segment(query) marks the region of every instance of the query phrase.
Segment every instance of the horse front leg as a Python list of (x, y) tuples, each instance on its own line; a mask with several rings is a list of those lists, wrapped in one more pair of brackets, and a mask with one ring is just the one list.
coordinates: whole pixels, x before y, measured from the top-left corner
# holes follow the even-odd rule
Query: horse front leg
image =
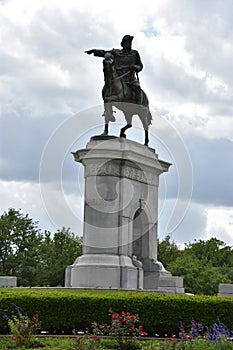
[(105, 121), (108, 122), (110, 121), (115, 122), (116, 120), (115, 116), (112, 114), (114, 113), (113, 108), (113, 103), (112, 105), (111, 101), (108, 101), (104, 103), (104, 107), (105, 111), (104, 110)]
[(125, 127), (121, 128), (120, 137), (122, 137), (126, 138), (126, 136), (125, 131), (133, 126), (131, 124), (127, 124)]
[(115, 116), (114, 118), (113, 113), (112, 104), (108, 102), (109, 103), (104, 103), (104, 111), (103, 115), (105, 119), (104, 131), (103, 132), (101, 135), (106, 136), (104, 135), (108, 135), (109, 129), (109, 121), (115, 121)]
[(109, 131), (108, 127), (109, 123), (107, 122), (105, 122), (104, 130), (102, 134), (100, 134), (104, 136), (108, 135), (108, 131)]

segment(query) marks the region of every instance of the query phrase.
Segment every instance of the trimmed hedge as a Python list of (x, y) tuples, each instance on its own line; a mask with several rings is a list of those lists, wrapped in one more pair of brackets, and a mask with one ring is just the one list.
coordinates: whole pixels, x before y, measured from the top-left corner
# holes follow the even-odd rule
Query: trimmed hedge
[(42, 323), (42, 329), (54, 333), (65, 333), (72, 334), (73, 329), (80, 330), (84, 330), (91, 327), (92, 322), (96, 321), (100, 323), (109, 323), (110, 319), (108, 311), (110, 307), (116, 312), (127, 311), (132, 313), (139, 314), (140, 321), (144, 326), (145, 331), (152, 336), (157, 333), (161, 336), (174, 334), (178, 334), (180, 320), (185, 326), (189, 325), (191, 320), (193, 319), (207, 325), (211, 326), (218, 318), (231, 329), (233, 325), (233, 298), (229, 297), (195, 296), (167, 294), (160, 294), (152, 292), (108, 291), (103, 290), (49, 289), (40, 288), (27, 289), (23, 288), (7, 289), (2, 288), (0, 291), (0, 333), (5, 334), (8, 332), (7, 323), (2, 317), (5, 313), (5, 309), (9, 310), (8, 314), (15, 309), (12, 303), (22, 308), (30, 317), (37, 313)]

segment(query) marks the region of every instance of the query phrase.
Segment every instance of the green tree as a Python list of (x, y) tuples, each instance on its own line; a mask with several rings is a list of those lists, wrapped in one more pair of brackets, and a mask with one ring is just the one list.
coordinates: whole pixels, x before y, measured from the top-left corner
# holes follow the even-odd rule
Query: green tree
[(19, 286), (51, 286), (64, 285), (65, 269), (68, 265), (72, 264), (77, 257), (82, 254), (82, 239), (76, 236), (69, 229), (63, 228), (59, 230), (53, 235), (46, 230), (43, 234), (38, 228), (38, 223), (29, 218), (28, 214), (25, 215), (19, 210), (11, 208), (8, 211), (3, 213), (0, 218), (0, 275), (16, 275)]
[(181, 255), (181, 252), (178, 247), (174, 241), (171, 241), (171, 237), (168, 235), (160, 242), (158, 239), (158, 260), (163, 263), (163, 264), (165, 268), (178, 257)]
[(39, 261), (40, 254), (39, 249), (42, 238), (42, 236), (36, 222), (29, 218), (28, 214), (23, 215), (20, 210), (16, 210), (11, 207), (8, 211), (3, 213), (0, 218), (0, 261), (1, 267), (0, 271), (1, 275), (14, 275), (18, 277), (18, 284), (21, 285), (30, 286), (34, 285), (35, 276), (37, 272), (37, 264)]
[(64, 286), (65, 272), (66, 267), (74, 262), (76, 258), (82, 254), (82, 239), (74, 234), (69, 227), (67, 230), (64, 226), (63, 228), (55, 233), (53, 237), (51, 237), (51, 233), (47, 232), (41, 247), (42, 261), (40, 275), (39, 273), (40, 279), (38, 282), (41, 285), (60, 286)]
[(185, 245), (185, 249), (183, 250), (178, 258), (170, 262), (167, 269), (174, 275), (182, 276), (184, 279), (184, 287), (186, 291), (196, 294), (216, 295), (218, 291), (218, 287), (219, 283), (232, 283), (233, 273), (232, 274), (233, 262), (233, 253), (232, 248), (228, 246), (223, 242), (215, 238), (211, 238), (209, 241), (200, 240)]
[(40, 245), (40, 262), (38, 265), (37, 269), (36, 282), (35, 282), (37, 286), (50, 286), (50, 277), (52, 273), (50, 272), (51, 266), (50, 261), (53, 254), (53, 240), (49, 231), (45, 231), (44, 234), (43, 238)]
[(185, 249), (185, 253), (196, 257), (206, 264), (210, 262), (214, 266), (218, 267), (223, 266), (232, 266), (233, 264), (233, 253), (231, 247), (227, 246), (224, 242), (219, 240), (216, 238), (212, 238), (206, 241), (202, 240), (194, 241), (194, 243), (190, 243), (186, 245)]
[(197, 294), (212, 295), (216, 295), (218, 291), (218, 287), (219, 283), (230, 283), (229, 279), (221, 273), (221, 269), (218, 267), (213, 267), (211, 263), (204, 265), (202, 261), (196, 257), (188, 254), (184, 254), (180, 257), (179, 257), (174, 261), (169, 264), (168, 269), (173, 275), (179, 276), (183, 277), (184, 281), (184, 287), (186, 292)]

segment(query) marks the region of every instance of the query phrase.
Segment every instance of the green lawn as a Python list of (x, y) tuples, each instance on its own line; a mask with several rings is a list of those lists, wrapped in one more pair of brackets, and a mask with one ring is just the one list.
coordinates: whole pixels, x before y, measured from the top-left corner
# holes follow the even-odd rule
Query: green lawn
[[(47, 350), (51, 349), (58, 350), (64, 349), (65, 350), (74, 350), (74, 346), (77, 344), (75, 338), (74, 340), (71, 336), (70, 338), (64, 337), (47, 337), (43, 338), (36, 338), (34, 346), (29, 349), (38, 349)], [(6, 336), (4, 337), (0, 337), (0, 349), (3, 350), (15, 349), (19, 350), (22, 349), (26, 349), (17, 347), (16, 349), (16, 344), (14, 340), (12, 340), (10, 336)], [(116, 345), (116, 341), (112, 340), (105, 340), (105, 339), (101, 341), (101, 349), (106, 350), (117, 349), (113, 346)]]
[[(216, 343), (208, 342), (204, 339), (196, 339), (185, 341), (182, 345), (175, 339), (165, 341), (153, 340), (147, 340), (139, 341), (138, 344), (141, 345), (140, 350), (176, 350), (180, 349), (185, 350), (217, 350), (215, 349), (222, 350), (222, 349), (229, 350), (233, 350), (233, 343), (229, 341), (227, 342), (225, 341)], [(49, 349), (60, 350), (62, 349), (67, 350), (73, 350), (78, 349), (75, 345), (77, 345), (76, 340), (72, 338), (59, 337), (55, 338), (50, 337), (44, 338), (36, 338), (34, 346), (28, 349), (34, 349), (51, 350)], [(101, 339), (101, 347), (95, 347), (85, 346), (79, 349), (85, 350), (97, 349), (100, 350), (117, 350), (117, 343), (115, 340), (107, 339)], [(0, 337), (0, 350), (24, 350), (26, 348), (16, 347), (14, 342), (9, 335), (4, 337)], [(130, 349), (136, 349), (135, 347)]]
[[(59, 350), (62, 349), (73, 350), (74, 348), (74, 339), (70, 338), (38, 338), (37, 337), (35, 346), (30, 349), (45, 349), (43, 350), (52, 349), (56, 350), (55, 349)], [(16, 349), (24, 349), (26, 348), (21, 348), (15, 347), (15, 341), (10, 338), (12, 337), (4, 337), (0, 338), (0, 348), (1, 350)], [(36, 344), (38, 344), (37, 346), (36, 348)], [(38, 346), (41, 345), (41, 347)]]

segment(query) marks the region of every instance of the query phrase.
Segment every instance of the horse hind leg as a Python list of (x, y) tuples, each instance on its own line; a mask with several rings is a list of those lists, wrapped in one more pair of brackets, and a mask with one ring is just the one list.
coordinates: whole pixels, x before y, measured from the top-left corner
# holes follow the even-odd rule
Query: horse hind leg
[(126, 136), (125, 131), (130, 128), (132, 127), (132, 119), (133, 115), (131, 111), (124, 110), (124, 112), (122, 108), (122, 110), (127, 124), (122, 129), (121, 127), (120, 137), (122, 137), (126, 138)]
[(151, 123), (151, 115), (148, 107), (145, 107), (143, 106), (138, 114), (139, 117), (141, 121), (145, 134), (145, 138), (144, 145), (148, 146), (149, 140), (149, 126)]
[(148, 130), (145, 130), (145, 141), (144, 145), (147, 146), (148, 146), (149, 140), (149, 134)]
[(127, 124), (125, 127), (121, 128), (120, 137), (122, 137), (126, 138), (126, 136), (125, 131), (133, 126), (131, 124)]

